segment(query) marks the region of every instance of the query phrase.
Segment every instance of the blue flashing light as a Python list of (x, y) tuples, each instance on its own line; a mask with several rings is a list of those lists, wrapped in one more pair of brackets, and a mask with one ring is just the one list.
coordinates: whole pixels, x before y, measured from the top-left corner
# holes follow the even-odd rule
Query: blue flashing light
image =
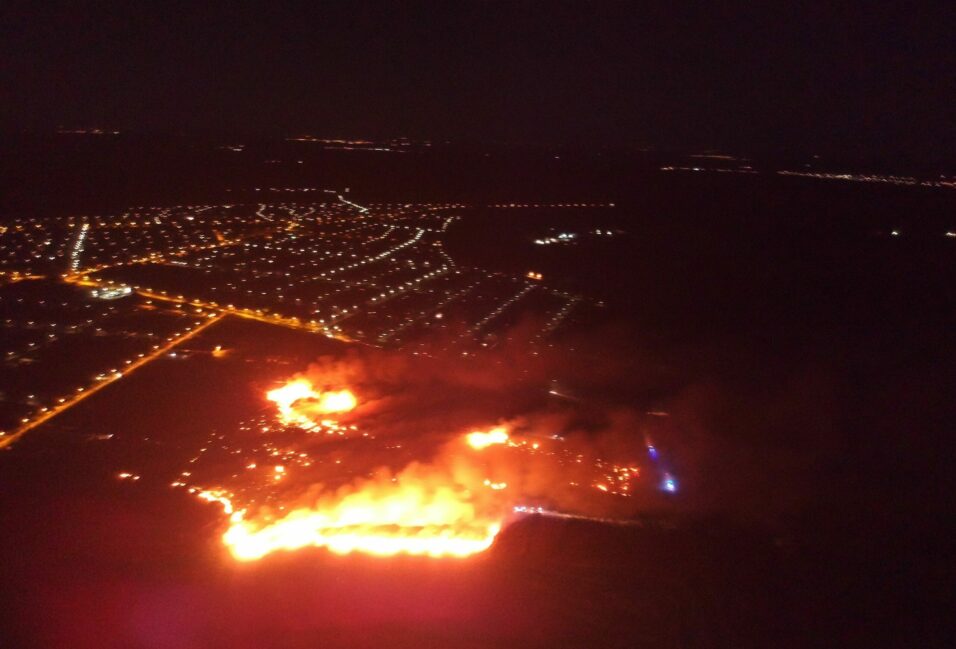
[(650, 457), (656, 460), (658, 457), (658, 452), (656, 448), (652, 445), (648, 445), (647, 449)]
[(677, 491), (677, 482), (675, 478), (669, 474), (665, 474), (664, 479), (661, 486), (661, 489), (669, 493), (673, 493)]

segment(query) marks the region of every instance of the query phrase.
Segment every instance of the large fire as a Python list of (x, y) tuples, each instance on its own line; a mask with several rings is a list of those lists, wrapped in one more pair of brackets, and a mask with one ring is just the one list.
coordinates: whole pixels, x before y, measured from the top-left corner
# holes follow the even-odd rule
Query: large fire
[[(485, 550), (490, 546), (501, 527), (501, 519), (480, 516), (467, 490), (460, 485), (442, 483), (433, 476), (417, 476), (400, 474), (396, 480), (369, 481), (317, 502), (314, 506), (299, 508), (274, 521), (246, 521), (242, 511), (232, 513), (229, 528), (222, 538), (233, 556), (242, 561), (258, 559), (277, 550), (293, 550), (305, 547), (324, 547), (337, 554), (360, 552), (381, 556), (404, 554), (434, 557), (464, 557)], [(226, 508), (227, 513), (232, 510), (231, 501)], [(205, 497), (209, 500), (220, 500), (214, 497)]]
[[(436, 557), (463, 557), (487, 550), (501, 528), (503, 516), (492, 512), (504, 512), (504, 507), (489, 507), (490, 500), (486, 499), (480, 508), (471, 485), (472, 476), (457, 475), (451, 468), (414, 463), (394, 476), (387, 472), (315, 498), (313, 502), (277, 517), (271, 511), (251, 516), (224, 490), (202, 490), (197, 495), (206, 501), (220, 503), (231, 522), (222, 539), (235, 559), (245, 561), (258, 559), (278, 550), (293, 550), (305, 547), (323, 547), (337, 554), (360, 552), (380, 556), (403, 554)], [(313, 431), (319, 429), (338, 430), (336, 422), (315, 417), (350, 411), (357, 406), (357, 398), (347, 389), (320, 391), (307, 378), (298, 378), (267, 393), (266, 398), (276, 404), (278, 420), (283, 424)], [(473, 432), (466, 439), (475, 448), (508, 440), (507, 432), (500, 427), (487, 433)], [(286, 473), (285, 466), (275, 466), (276, 479)], [(479, 444), (472, 442), (475, 436), (486, 436), (487, 440)]]
[[(478, 498), (473, 474), (440, 466), (413, 464), (394, 476), (387, 471), (316, 499), (313, 504), (297, 508), (280, 517), (265, 515), (247, 520), (245, 510), (236, 508), (227, 496), (217, 491), (203, 491), (198, 495), (205, 500), (220, 503), (230, 518), (230, 526), (222, 539), (234, 557), (243, 561), (254, 560), (279, 550), (293, 550), (305, 547), (324, 547), (337, 554), (360, 552), (380, 556), (403, 554), (436, 557), (465, 557), (488, 549), (501, 529), (506, 508), (503, 502), (490, 496)], [(483, 484), (496, 491), (504, 488), (500, 483), (492, 483), (486, 479)]]
[[(343, 444), (372, 444), (367, 448), (401, 450), (403, 445), (391, 441), (384, 446), (352, 424), (344, 426), (329, 416), (354, 410), (359, 405), (355, 394), (339, 385), (330, 390), (320, 389), (307, 378), (297, 378), (265, 394), (276, 406), (280, 430), (263, 421), (253, 429), (260, 440), (258, 455), (248, 456), (253, 449), (244, 450), (246, 470), (232, 488), (188, 488), (204, 500), (220, 504), (228, 518), (228, 528), (221, 538), (231, 555), (239, 561), (254, 561), (272, 553), (319, 546), (339, 555), (359, 552), (378, 556), (409, 555), (432, 557), (467, 557), (487, 550), (513, 513), (544, 513), (543, 509), (523, 502), (531, 485), (534, 494), (548, 496), (554, 480), (572, 488), (591, 488), (608, 496), (630, 497), (630, 483), (640, 475), (638, 466), (616, 465), (598, 457), (590, 458), (558, 436), (515, 436), (511, 425), (473, 431), (443, 442), (429, 462), (414, 462), (397, 471), (358, 464), (342, 464)], [(317, 438), (310, 435), (306, 447), (287, 440), (293, 426), (310, 434), (321, 430), (349, 437)], [(515, 471), (528, 462), (538, 467), (533, 480), (525, 480)], [(325, 481), (343, 472), (348, 481), (334, 489)], [(321, 454), (310, 454), (304, 449), (321, 448)], [(179, 479), (172, 485), (190, 487)]]
[(301, 378), (289, 382), (279, 388), (269, 391), (266, 396), (278, 406), (280, 422), (289, 425), (295, 425), (307, 430), (313, 430), (319, 427), (319, 423), (315, 421), (314, 416), (351, 411), (357, 404), (357, 400), (352, 392), (346, 389), (334, 391), (317, 391), (309, 379)]

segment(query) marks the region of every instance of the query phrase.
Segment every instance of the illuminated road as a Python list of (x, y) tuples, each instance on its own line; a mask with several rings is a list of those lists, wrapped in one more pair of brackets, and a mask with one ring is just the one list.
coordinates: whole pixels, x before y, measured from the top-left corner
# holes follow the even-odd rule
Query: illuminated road
[(25, 423), (11, 433), (0, 438), (0, 449), (7, 448), (28, 432), (86, 399), (114, 382), (153, 361), (183, 342), (193, 337), (202, 331), (223, 319), (226, 314), (220, 313), (209, 315), (206, 321), (192, 328), (188, 328), (184, 334), (175, 338), (126, 366), (123, 372), (113, 374), (89, 388), (81, 388), (77, 394), (54, 407), (47, 410), (35, 418)]
[(6, 271), (0, 271), (0, 285), (13, 284), (22, 281), (45, 279), (47, 276), (35, 274), (25, 274), (18, 271), (14, 271), (10, 272)]
[[(305, 321), (299, 318), (279, 315), (269, 315), (260, 310), (255, 310), (248, 308), (239, 308), (232, 305), (223, 306), (214, 302), (208, 302), (179, 295), (173, 296), (140, 288), (134, 288), (135, 293), (145, 298), (167, 302), (175, 304), (188, 305), (217, 312), (221, 315), (230, 315), (274, 325), (312, 333), (318, 333), (342, 342), (368, 344), (328, 328), (314, 321)], [(94, 288), (107, 288), (114, 285), (109, 282), (103, 282), (71, 276), (63, 278), (66, 282), (79, 286)]]
[[(257, 321), (272, 325), (321, 334), (340, 341), (352, 343), (359, 342), (314, 322), (304, 322), (298, 318), (267, 314), (249, 309), (244, 309), (177, 296), (172, 296), (136, 288), (135, 292), (142, 297), (182, 305), (188, 305), (212, 311), (207, 321), (187, 331), (181, 336), (175, 338), (159, 348), (127, 365), (122, 373), (111, 375), (89, 388), (83, 388), (74, 396), (52, 408), (42, 411), (40, 415), (26, 422), (9, 434), (0, 436), (0, 449), (8, 448), (26, 433), (106, 387), (115, 381), (161, 356), (180, 344), (229, 315)], [(108, 288), (112, 283), (82, 278), (78, 275), (63, 276), (64, 282), (78, 286), (94, 288)]]
[[(227, 205), (218, 215), (196, 221), (197, 216), (213, 206), (131, 210), (113, 222), (100, 217), (71, 217), (62, 224), (70, 226), (58, 247), (51, 247), (58, 229), (31, 221), (15, 224), (14, 231), (22, 235), (11, 244), (27, 259), (42, 260), (40, 267), (0, 271), (0, 286), (33, 279), (46, 279), (75, 287), (103, 300), (135, 293), (150, 303), (167, 303), (177, 315), (204, 319), (182, 335), (165, 341), (164, 346), (128, 359), (111, 371), (99, 373), (94, 382), (72, 386), (44, 404), (28, 398), (32, 412), (16, 422), (13, 431), (0, 431), (0, 449), (8, 448), (23, 435), (228, 315), (369, 347), (380, 347), (391, 339), (417, 335), (433, 326), (446, 330), (444, 308), (474, 296), (476, 286), (495, 275), (478, 269), (459, 268), (442, 246), (442, 235), (461, 216), (445, 214), (453, 205), (365, 207), (347, 199), (343, 194), (329, 191), (341, 205), (259, 205), (252, 220)], [(202, 296), (187, 296), (167, 290), (100, 278), (104, 270), (169, 264), (208, 273), (223, 271), (222, 282), (195, 289)], [(505, 312), (542, 285), (525, 281), (542, 277), (531, 272), (508, 296), (496, 282), (485, 283), (476, 303), (497, 306), (465, 331), (460, 340), (478, 336)], [(576, 298), (554, 313), (540, 339), (558, 327), (576, 303)], [(386, 316), (366, 334), (364, 329), (384, 307)], [(270, 289), (276, 298), (267, 308), (256, 308)], [(355, 328), (362, 340), (343, 334), (341, 324)], [(287, 307), (294, 315), (278, 313), (287, 298), (296, 303)], [(479, 316), (468, 311), (470, 304), (458, 304), (468, 319)], [(66, 266), (61, 270), (47, 268), (59, 258)], [(91, 318), (86, 323), (102, 332)]]
[(181, 257), (192, 252), (202, 251), (223, 248), (240, 244), (249, 239), (259, 235), (253, 235), (235, 239), (218, 241), (212, 244), (198, 244), (185, 246), (175, 251), (167, 253), (160, 253), (156, 252), (130, 260), (109, 264), (103, 264), (77, 271), (71, 261), (71, 273), (63, 276), (64, 281), (75, 282), (80, 278), (87, 275), (109, 269), (141, 264), (156, 263), (162, 263), (173, 257)]
[[(304, 321), (296, 317), (290, 317), (278, 315), (269, 315), (259, 311), (246, 308), (239, 308), (232, 306), (222, 306), (218, 304), (178, 296), (174, 297), (141, 289), (134, 289), (137, 294), (147, 298), (179, 304), (186, 304), (200, 308), (216, 311), (223, 315), (232, 315), (273, 325), (315, 333), (319, 333), (344, 342), (358, 342), (342, 334), (331, 330), (317, 323), (310, 321)], [(87, 281), (77, 282), (89, 286), (96, 286), (97, 284)]]

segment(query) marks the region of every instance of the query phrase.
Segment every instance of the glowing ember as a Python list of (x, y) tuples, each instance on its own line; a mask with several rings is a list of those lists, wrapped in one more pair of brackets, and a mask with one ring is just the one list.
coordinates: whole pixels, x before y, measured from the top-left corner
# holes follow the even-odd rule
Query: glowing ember
[(466, 441), (469, 446), (476, 450), (481, 450), (489, 446), (508, 442), (509, 436), (505, 428), (501, 427), (497, 427), (486, 432), (477, 431), (470, 433), (466, 436)]
[(217, 502), (222, 505), (223, 509), (226, 514), (230, 515), (232, 520), (240, 521), (243, 513), (235, 511), (231, 502), (230, 498), (221, 491), (216, 491), (206, 490), (198, 493), (197, 496), (201, 499), (208, 502)]

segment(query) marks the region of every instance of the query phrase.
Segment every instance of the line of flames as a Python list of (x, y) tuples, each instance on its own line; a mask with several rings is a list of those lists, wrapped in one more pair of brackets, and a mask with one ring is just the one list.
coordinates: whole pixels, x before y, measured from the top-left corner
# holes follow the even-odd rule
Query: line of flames
[[(253, 561), (280, 550), (288, 551), (308, 547), (323, 547), (336, 554), (359, 552), (379, 556), (390, 556), (400, 554), (433, 557), (466, 557), (488, 550), (504, 524), (504, 507), (499, 514), (480, 512), (472, 491), (441, 470), (421, 465), (412, 468), (392, 477), (357, 484), (332, 497), (325, 498), (311, 506), (297, 508), (277, 519), (249, 519), (247, 511), (236, 506), (231, 495), (223, 490), (207, 490), (197, 493), (201, 499), (220, 504), (229, 518), (229, 526), (222, 539), (232, 556), (239, 561)], [(356, 407), (358, 401), (350, 390), (320, 391), (307, 379), (299, 378), (268, 392), (266, 397), (276, 404), (280, 421), (312, 432), (321, 425), (314, 417), (320, 414), (348, 412)], [(479, 450), (509, 441), (507, 429), (498, 426), (486, 432), (476, 431), (465, 436), (464, 441), (470, 449)], [(494, 490), (502, 490), (506, 485), (485, 480), (485, 485)]]

